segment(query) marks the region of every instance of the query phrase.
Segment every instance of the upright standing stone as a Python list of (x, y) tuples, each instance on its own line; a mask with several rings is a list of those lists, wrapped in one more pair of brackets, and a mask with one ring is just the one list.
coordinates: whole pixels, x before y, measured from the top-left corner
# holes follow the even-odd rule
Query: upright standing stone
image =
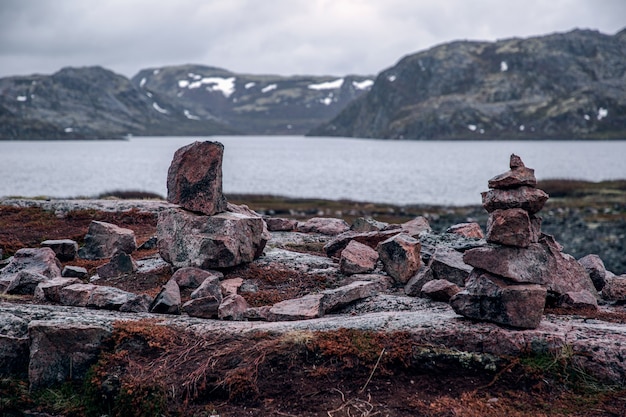
[(227, 204), (226, 200), (222, 193), (222, 163), (224, 147), (220, 142), (195, 142), (176, 151), (168, 171), (167, 186), (168, 191), (167, 198), (168, 202), (177, 204), (188, 210), (205, 214), (210, 216), (225, 211)]

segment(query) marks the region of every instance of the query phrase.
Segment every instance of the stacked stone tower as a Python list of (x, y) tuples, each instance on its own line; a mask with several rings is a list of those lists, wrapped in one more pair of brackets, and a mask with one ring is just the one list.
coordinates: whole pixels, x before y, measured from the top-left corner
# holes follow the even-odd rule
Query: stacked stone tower
[(533, 169), (527, 168), (518, 155), (510, 155), (510, 170), (491, 179), (488, 183), (490, 190), (482, 193), (482, 204), (489, 214), (486, 239), (490, 245), (466, 251), (463, 257), (464, 262), (474, 267), (463, 291), (452, 297), (451, 304), (457, 313), (471, 318), (494, 322), (520, 328), (535, 328), (539, 325), (548, 294), (558, 300), (565, 296), (585, 298), (594, 304), (597, 294), (587, 273), (571, 256), (561, 252), (562, 248), (552, 237), (541, 233), (541, 218), (536, 215), (543, 207), (549, 196), (538, 188)]

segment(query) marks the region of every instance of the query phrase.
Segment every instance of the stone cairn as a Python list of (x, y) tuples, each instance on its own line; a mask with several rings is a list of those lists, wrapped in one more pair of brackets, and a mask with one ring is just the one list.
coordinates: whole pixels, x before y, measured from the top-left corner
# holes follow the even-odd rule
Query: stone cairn
[(574, 299), (577, 304), (597, 308), (597, 293), (587, 272), (574, 258), (561, 252), (562, 248), (552, 237), (541, 233), (541, 218), (536, 215), (543, 207), (549, 196), (543, 191), (536, 188), (534, 170), (526, 167), (518, 155), (510, 155), (510, 170), (491, 179), (488, 183), (490, 190), (482, 193), (482, 204), (489, 214), (486, 239), (489, 245), (468, 250), (463, 254), (463, 261), (473, 267), (464, 289), (449, 300), (456, 313), (470, 318), (493, 322), (518, 328), (538, 328), (548, 298), (563, 306)]
[(167, 186), (168, 190), (167, 201), (180, 206), (159, 212), (157, 228), (157, 238), (159, 251), (162, 258), (173, 265), (176, 269), (184, 267), (196, 267), (204, 269), (232, 267), (244, 263), (250, 262), (261, 255), (268, 238), (265, 223), (261, 217), (246, 207), (228, 204), (222, 193), (222, 163), (224, 147), (220, 142), (195, 142), (176, 151), (168, 171)]

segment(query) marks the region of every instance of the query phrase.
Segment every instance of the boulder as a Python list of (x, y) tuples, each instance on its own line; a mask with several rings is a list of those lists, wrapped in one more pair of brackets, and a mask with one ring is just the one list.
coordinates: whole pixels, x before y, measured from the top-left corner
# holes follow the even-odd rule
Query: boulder
[(588, 291), (583, 290), (576, 292), (568, 292), (564, 294), (559, 298), (558, 303), (559, 307), (574, 310), (589, 310), (587, 309), (597, 310), (598, 305), (596, 297)]
[(479, 224), (475, 222), (470, 222), (466, 223), (460, 223), (449, 227), (445, 232), (455, 234), (471, 239), (484, 239), (484, 234)]
[[(369, 218), (359, 217), (354, 220), (350, 228), (352, 231), (360, 233), (367, 232), (387, 230), (390, 226), (389, 223), (382, 222)], [(397, 228), (401, 227), (397, 226), (393, 225)]]
[(222, 192), (222, 163), (224, 147), (221, 143), (207, 141), (192, 143), (177, 150), (174, 155), (168, 171), (167, 180), (167, 202), (180, 205), (182, 208), (210, 216), (226, 210), (226, 200)]
[(340, 264), (340, 271), (344, 274), (348, 275), (372, 272), (376, 267), (379, 256), (377, 251), (368, 246), (353, 240), (346, 247), (341, 253)]
[(402, 232), (402, 229), (394, 229), (378, 232), (373, 232), (359, 233), (351, 231), (348, 231), (337, 236), (331, 240), (324, 246), (324, 250), (327, 256), (333, 258), (339, 258), (342, 252), (349, 243), (353, 240), (366, 245), (374, 249), (375, 249), (379, 243)]
[(348, 223), (341, 219), (335, 218), (329, 218), (315, 217), (317, 218), (312, 218), (304, 222), (298, 222), (296, 229), (298, 232), (307, 233), (317, 233), (331, 236), (335, 236), (348, 231), (350, 227)]
[(62, 277), (71, 278), (76, 278), (83, 279), (87, 278), (88, 274), (88, 272), (86, 268), (77, 266), (72, 266), (68, 265), (63, 267), (61, 274)]
[(216, 299), (219, 304), (221, 302), (223, 297), (219, 277), (216, 275), (210, 275), (204, 280), (200, 286), (191, 293), (190, 298), (193, 299), (209, 297), (212, 297)]
[(529, 216), (528, 212), (522, 209), (516, 208), (503, 210), (494, 210), (490, 215), (487, 224), (487, 236), (486, 238), (488, 242), (511, 246), (523, 247), (527, 247), (532, 243), (537, 243), (541, 232), (540, 231), (541, 219), (534, 216)]
[[(20, 272), (25, 271), (31, 274), (37, 274), (49, 278), (61, 277), (61, 265), (53, 251), (49, 248), (25, 248), (17, 251), (7, 266), (0, 270), (0, 293), (6, 292), (7, 288), (12, 287), (12, 282), (17, 278)], [(34, 290), (36, 283), (32, 289)]]
[(148, 250), (155, 249), (157, 246), (157, 238), (158, 237), (155, 236), (151, 237), (140, 245), (140, 246), (136, 249), (141, 251), (144, 250)]
[[(26, 375), (28, 371), (29, 357), (29, 347), (30, 341), (28, 337), (16, 336), (0, 333), (0, 376), (13, 375)], [(6, 415), (9, 416), (8, 412)]]
[(521, 284), (513, 285), (500, 278), (483, 271), (475, 270), (470, 277), (465, 289), (452, 297), (449, 303), (456, 313), (469, 318), (492, 322), (517, 328), (533, 329), (538, 327), (543, 314), (547, 293), (545, 287), (534, 284)]
[(105, 279), (112, 278), (116, 278), (125, 275), (131, 274), (137, 271), (138, 267), (136, 263), (130, 255), (122, 251), (116, 251), (113, 255), (108, 263), (98, 267), (96, 269), (98, 276)]
[(108, 325), (92, 323), (88, 324), (59, 319), (46, 321), (34, 320), (29, 324), (30, 350), (30, 358), (28, 370), (28, 375), (31, 389), (41, 388), (70, 380), (77, 381), (83, 381), (90, 367), (96, 363), (103, 341), (111, 336), (112, 330)]
[(235, 294), (239, 293), (239, 289), (243, 284), (243, 278), (230, 278), (220, 282), (220, 286), (221, 294), (225, 297)]
[(588, 273), (593, 283), (596, 290), (601, 291), (605, 284), (605, 277), (607, 276), (607, 272), (604, 264), (602, 260), (599, 256), (594, 254), (590, 254), (578, 260), (578, 261), (585, 269)]
[(404, 293), (409, 296), (420, 296), (422, 288), (426, 283), (435, 279), (433, 272), (427, 265), (421, 264), (418, 270), (415, 275), (411, 277), (404, 287)]
[(154, 301), (154, 298), (147, 294), (139, 294), (134, 298), (130, 299), (122, 305), (120, 306), (119, 311), (121, 312), (144, 313), (149, 312), (151, 306)]
[(170, 279), (162, 288), (152, 304), (150, 308), (150, 312), (164, 314), (180, 314), (181, 304), (181, 296), (179, 287), (174, 280)]
[(57, 257), (60, 261), (65, 262), (73, 260), (76, 256), (78, 251), (78, 245), (76, 241), (68, 239), (63, 239), (59, 240), (47, 240), (42, 242), (41, 245), (43, 247), (48, 247), (54, 251)]
[(246, 300), (242, 296), (237, 294), (233, 294), (223, 299), (221, 303), (218, 308), (218, 318), (223, 320), (227, 320), (238, 321), (244, 320), (244, 316), (248, 307)]
[(433, 274), (435, 279), (439, 280), (444, 279), (461, 287), (465, 286), (466, 281), (473, 268), (463, 261), (463, 253), (443, 246), (439, 246), (432, 255), (429, 262), (429, 266)]
[(176, 268), (195, 267), (206, 269), (230, 267), (249, 262), (261, 255), (266, 242), (263, 235), (264, 229), (264, 222), (261, 218), (237, 213), (226, 212), (210, 216), (200, 215), (176, 208), (160, 212), (157, 226), (158, 246), (161, 257)]
[(602, 298), (608, 301), (615, 301), (622, 302), (626, 301), (626, 275), (616, 276), (612, 274), (608, 274), (605, 278), (605, 284), (602, 290)]
[(136, 250), (137, 247), (134, 232), (129, 229), (119, 227), (113, 224), (94, 220), (90, 224), (88, 231), (85, 237), (85, 244), (78, 252), (78, 256), (83, 259), (94, 260), (109, 258), (117, 251), (120, 251), (129, 254)]
[(63, 305), (70, 306), (85, 307), (89, 301), (91, 294), (97, 287), (97, 285), (91, 284), (84, 284), (80, 283), (78, 284), (74, 284), (62, 287), (59, 290), (59, 302)]
[(542, 209), (549, 196), (543, 191), (539, 189), (526, 186), (507, 190), (497, 189), (492, 189), (486, 192), (481, 192), (483, 207), (490, 213), (499, 209), (505, 210), (507, 209), (520, 208), (532, 214), (536, 213)]
[(559, 296), (568, 292), (575, 292), (586, 290), (593, 294), (597, 294), (594, 286), (585, 269), (571, 256), (560, 252), (560, 247), (550, 235), (543, 235), (538, 243), (533, 243), (527, 248), (521, 248), (509, 246), (488, 246), (467, 250), (463, 256), (463, 262), (486, 271), (498, 276), (504, 277), (516, 283), (529, 283), (545, 285), (549, 291), (555, 293)]
[(385, 271), (398, 283), (402, 284), (406, 284), (411, 277), (416, 273), (421, 263), (420, 252), (421, 246), (418, 240), (406, 234), (402, 233), (390, 238), (380, 243), (377, 248), (381, 260)]
[(90, 294), (86, 307), (99, 309), (114, 310), (119, 310), (121, 306), (126, 304), (137, 298), (136, 294), (113, 287), (105, 286), (97, 286)]
[(35, 288), (40, 284), (51, 279), (39, 273), (28, 270), (23, 270), (19, 271), (8, 287), (5, 289), (5, 293), (10, 294), (34, 294)]
[(61, 302), (60, 295), (60, 290), (70, 285), (80, 284), (81, 280), (77, 278), (65, 278), (57, 277), (44, 282), (39, 283), (35, 289), (34, 294), (34, 300), (38, 302), (46, 302), (59, 303)]
[(447, 280), (443, 279), (436, 279), (428, 282), (424, 284), (421, 290), (421, 295), (424, 297), (429, 298), (435, 301), (449, 302), (452, 297), (462, 290), (455, 284)]
[(293, 219), (279, 218), (267, 217), (265, 220), (267, 227), (269, 231), (293, 231), (297, 228), (298, 221)]
[(206, 279), (214, 277), (218, 279), (218, 280), (223, 278), (223, 273), (216, 271), (208, 271), (193, 267), (185, 267), (177, 270), (171, 277), (178, 285), (181, 288), (190, 288), (195, 289), (199, 287)]
[(218, 318), (218, 309), (222, 301), (221, 294), (219, 300), (213, 296), (209, 296), (191, 299), (182, 305), (182, 311), (190, 316), (195, 317), (210, 319)]

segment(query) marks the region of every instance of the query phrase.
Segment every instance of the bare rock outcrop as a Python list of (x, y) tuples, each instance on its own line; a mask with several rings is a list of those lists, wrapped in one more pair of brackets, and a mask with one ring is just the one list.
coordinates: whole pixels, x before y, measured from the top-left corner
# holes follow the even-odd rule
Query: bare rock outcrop
[(6, 267), (0, 270), (0, 293), (4, 292), (9, 293), (32, 294), (39, 283), (56, 277), (61, 277), (61, 265), (52, 249), (47, 248), (26, 248), (18, 250)]

